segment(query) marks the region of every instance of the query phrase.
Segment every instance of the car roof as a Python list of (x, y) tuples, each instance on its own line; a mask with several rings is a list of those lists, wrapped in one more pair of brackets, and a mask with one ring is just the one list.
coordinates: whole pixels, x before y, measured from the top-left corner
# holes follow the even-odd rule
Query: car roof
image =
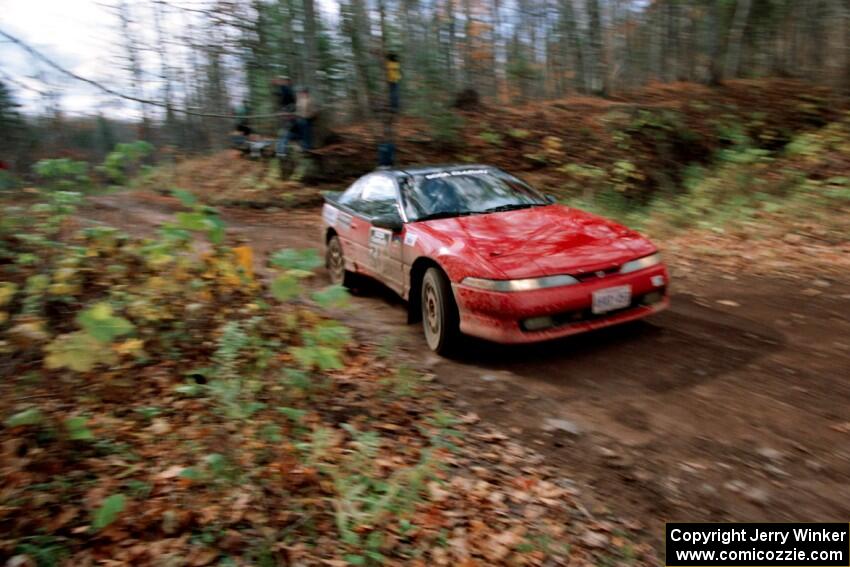
[(396, 176), (412, 176), (471, 169), (499, 169), (494, 166), (485, 164), (435, 164), (433, 165), (421, 165), (403, 166), (392, 168), (378, 170), (375, 172), (381, 172)]

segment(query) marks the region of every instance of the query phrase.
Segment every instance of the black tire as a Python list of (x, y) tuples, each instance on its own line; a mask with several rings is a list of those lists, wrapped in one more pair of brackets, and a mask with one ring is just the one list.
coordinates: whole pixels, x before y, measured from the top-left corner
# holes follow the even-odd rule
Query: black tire
[(326, 248), (326, 267), (329, 273), (332, 284), (339, 285), (346, 287), (352, 287), (355, 279), (355, 274), (345, 269), (345, 263), (341, 241), (337, 235), (333, 235), (328, 241)]
[(422, 281), (421, 294), (422, 321), (426, 342), (431, 350), (441, 355), (450, 353), (457, 344), (460, 338), (458, 310), (454, 299), (449, 280), (441, 270), (435, 267), (431, 267), (426, 271)]

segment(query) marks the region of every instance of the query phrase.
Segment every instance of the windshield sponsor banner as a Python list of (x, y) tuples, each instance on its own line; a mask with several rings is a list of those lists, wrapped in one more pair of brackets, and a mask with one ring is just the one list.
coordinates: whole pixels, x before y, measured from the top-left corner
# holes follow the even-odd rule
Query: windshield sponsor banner
[(468, 169), (462, 170), (446, 171), (430, 174), (425, 175), (425, 179), (431, 179), (454, 176), (471, 175), (486, 175), (490, 173), (490, 171), (486, 169)]
[(850, 524), (846, 523), (666, 523), (666, 566), (671, 567), (697, 567), (706, 566), (753, 567), (794, 566), (828, 567), (850, 566)]

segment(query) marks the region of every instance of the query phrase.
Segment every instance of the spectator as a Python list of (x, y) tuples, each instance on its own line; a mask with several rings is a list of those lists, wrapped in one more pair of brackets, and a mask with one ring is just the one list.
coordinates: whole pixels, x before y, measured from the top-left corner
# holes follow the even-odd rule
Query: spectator
[(290, 113), (294, 111), (296, 103), (296, 96), (291, 85), (291, 81), (289, 77), (285, 76), (280, 76), (275, 78), (272, 83), (274, 87), (275, 95), (277, 99), (279, 111), (287, 113)]
[(236, 131), (246, 138), (250, 137), (252, 133), (252, 130), (249, 119), (250, 112), (247, 103), (245, 102), (236, 109), (235, 114), (237, 118), (236, 127)]
[(284, 138), (281, 150), (278, 156), (285, 156), (288, 145), (292, 140), (299, 140), (303, 150), (309, 150), (313, 148), (312, 138), (316, 117), (318, 116), (319, 110), (312, 97), (307, 87), (300, 87), (298, 90), (295, 112), (295, 120), (293, 126)]
[(389, 95), (390, 111), (398, 113), (400, 105), (399, 83), (401, 79), (401, 74), (400, 63), (397, 54), (391, 52), (386, 55), (386, 74), (389, 90)]
[(283, 113), (279, 135), (277, 143), (276, 152), (279, 157), (285, 156), (287, 141), (296, 126), (292, 115), (295, 109), (297, 102), (297, 98), (293, 90), (290, 78), (286, 76), (278, 76), (272, 82), (275, 96), (279, 112)]

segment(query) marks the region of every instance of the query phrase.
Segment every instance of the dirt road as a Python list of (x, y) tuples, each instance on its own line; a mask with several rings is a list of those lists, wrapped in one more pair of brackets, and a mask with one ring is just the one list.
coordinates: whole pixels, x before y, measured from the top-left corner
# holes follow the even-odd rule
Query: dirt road
[[(470, 340), (460, 357), (450, 360), (430, 355), (418, 326), (407, 326), (402, 302), (377, 284), (360, 291), (343, 318), (366, 340), (401, 350), (403, 362), (432, 374), (456, 394), (458, 406), (531, 446), (562, 469), (565, 481), (574, 483), (591, 515), (603, 519), (609, 513), (630, 518), (656, 545), (661, 543), (664, 521), (843, 521), (850, 517), (850, 286), (845, 279), (814, 273), (774, 276), (722, 273), (714, 266), (702, 262), (674, 284), (672, 308), (648, 321), (545, 344), (509, 348)], [(260, 254), (284, 247), (315, 247), (318, 239), (318, 211), (266, 212), (227, 209), (223, 213), (230, 229), (247, 238)], [(132, 232), (146, 232), (169, 216), (176, 203), (170, 199), (126, 193), (94, 198), (83, 216), (94, 222), (106, 222)]]

